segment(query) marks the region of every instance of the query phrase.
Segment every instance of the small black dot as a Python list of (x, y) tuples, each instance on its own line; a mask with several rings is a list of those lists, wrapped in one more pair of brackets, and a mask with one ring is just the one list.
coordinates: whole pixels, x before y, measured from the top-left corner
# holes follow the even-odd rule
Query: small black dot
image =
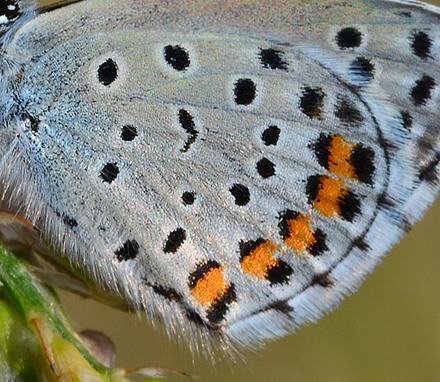
[(282, 314), (290, 316), (294, 311), (294, 308), (289, 305), (288, 302), (288, 301), (279, 300), (267, 306), (267, 310), (272, 309)]
[(206, 324), (205, 322), (200, 315), (193, 310), (191, 309), (186, 309), (183, 313), (188, 320), (206, 329)]
[(189, 55), (187, 51), (182, 47), (178, 45), (173, 46), (167, 45), (164, 49), (164, 56), (167, 63), (172, 66), (175, 70), (180, 71), (184, 71), (189, 67), (190, 63)]
[(189, 136), (185, 144), (183, 149), (181, 149), (181, 152), (187, 152), (192, 144), (196, 141), (198, 134), (198, 132), (195, 125), (193, 116), (187, 111), (183, 109), (182, 109), (180, 110), (179, 111), (179, 122), (182, 127), (187, 133)]
[(177, 228), (177, 229), (173, 231), (169, 234), (165, 244), (163, 250), (166, 253), (175, 253), (184, 242), (186, 239), (186, 231), (182, 228)]
[(438, 181), (438, 168), (440, 161), (440, 153), (437, 153), (432, 160), (428, 162), (425, 166), (420, 169), (419, 176), (420, 181), (427, 181), (431, 183), (437, 183)]
[(360, 77), (364, 81), (370, 81), (374, 78), (375, 68), (373, 64), (372, 65), (371, 60), (370, 60), (364, 57), (357, 57), (357, 58), (353, 60), (350, 66), (350, 71), (355, 75)]
[(373, 175), (375, 170), (374, 159), (374, 152), (370, 147), (365, 147), (361, 144), (357, 144), (352, 150), (350, 158), (355, 173), (360, 182), (362, 182), (371, 185), (373, 184)]
[(322, 274), (318, 274), (314, 276), (312, 281), (312, 285), (319, 285), (322, 287), (326, 288), (330, 287), (334, 285), (334, 281), (333, 280), (329, 275), (328, 273), (324, 273)]
[(363, 121), (363, 117), (361, 113), (351, 101), (342, 96), (338, 96), (338, 102), (336, 108), (335, 115), (339, 118), (342, 123), (349, 125), (355, 126)]
[(140, 247), (137, 241), (133, 239), (134, 240), (127, 240), (123, 245), (123, 246), (116, 251), (115, 252), (116, 257), (118, 261), (126, 261), (135, 258), (139, 252)]
[(403, 127), (406, 129), (410, 130), (412, 126), (413, 122), (413, 119), (409, 112), (405, 111), (401, 112), (401, 114), (403, 123)]
[(98, 69), (98, 79), (103, 85), (108, 86), (115, 81), (118, 75), (118, 67), (115, 61), (110, 58), (109, 59), (100, 65)]
[(235, 101), (237, 105), (248, 105), (252, 103), (255, 99), (256, 95), (256, 86), (254, 82), (250, 79), (239, 79), (235, 84), (234, 93), (235, 97)]
[(425, 105), (427, 100), (431, 99), (431, 92), (433, 88), (434, 88), (436, 84), (433, 78), (424, 74), (423, 77), (416, 81), (416, 85), (412, 89), (410, 94), (414, 105), (417, 106)]
[(261, 49), (260, 52), (260, 59), (263, 66), (263, 67), (273, 69), (287, 70), (287, 63), (284, 61), (282, 56), (283, 54), (280, 50), (272, 49), (274, 48), (270, 48), (268, 49)]
[(104, 182), (112, 183), (117, 177), (119, 172), (119, 169), (116, 163), (108, 162), (103, 168), (100, 173), (100, 175)]
[(250, 200), (250, 194), (249, 189), (245, 186), (241, 184), (234, 184), (230, 189), (230, 191), (232, 195), (235, 199), (235, 204), (239, 206), (244, 206), (248, 204)]
[(352, 27), (342, 28), (337, 34), (336, 37), (337, 46), (338, 45), (340, 49), (355, 48), (360, 46), (362, 42), (362, 36), (361, 32), (357, 29)]
[(63, 222), (71, 228), (74, 228), (78, 226), (78, 223), (76, 219), (72, 218), (67, 215), (63, 214)]
[(194, 203), (195, 199), (195, 193), (193, 192), (184, 192), (182, 195), (182, 201), (184, 205), (191, 205)]
[(324, 105), (324, 98), (326, 95), (321, 88), (311, 88), (306, 86), (303, 90), (303, 93), (300, 99), (300, 108), (302, 112), (306, 115), (311, 118), (319, 118), (322, 113), (322, 109)]
[(152, 288), (155, 293), (161, 296), (170, 301), (176, 302), (180, 302), (182, 299), (182, 295), (179, 293), (173, 288), (165, 287), (161, 285), (152, 284), (146, 283), (148, 286)]
[(258, 161), (256, 167), (259, 174), (262, 178), (268, 178), (274, 175), (275, 175), (275, 164), (266, 158), (262, 158), (262, 159)]
[(265, 145), (268, 146), (273, 145), (275, 146), (278, 142), (281, 130), (276, 126), (272, 125), (267, 128), (266, 128), (262, 134), (262, 139)]
[(370, 246), (368, 244), (365, 240), (365, 236), (364, 235), (360, 235), (362, 236), (359, 236), (353, 240), (353, 246), (354, 246), (360, 249), (365, 252), (371, 250)]
[(427, 60), (431, 55), (432, 40), (425, 32), (421, 31), (416, 31), (411, 37), (411, 47), (414, 55), (415, 55), (422, 59)]
[(124, 125), (121, 131), (121, 138), (125, 141), (131, 141), (135, 139), (138, 135), (137, 128), (131, 125)]

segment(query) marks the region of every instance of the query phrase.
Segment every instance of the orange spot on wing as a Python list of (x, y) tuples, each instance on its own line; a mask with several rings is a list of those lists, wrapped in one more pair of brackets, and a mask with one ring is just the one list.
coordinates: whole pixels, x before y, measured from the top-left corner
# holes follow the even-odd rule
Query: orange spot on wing
[(288, 234), (285, 240), (285, 244), (289, 247), (295, 250), (300, 252), (304, 252), (312, 247), (316, 242), (312, 228), (307, 217), (300, 213), (296, 218), (287, 220)]
[(342, 181), (331, 178), (326, 176), (322, 176), (320, 185), (319, 190), (314, 201), (314, 205), (315, 209), (323, 215), (328, 216), (333, 216), (336, 214), (340, 214), (340, 210), (339, 201), (345, 196), (347, 192)]
[(272, 256), (275, 251), (280, 249), (278, 247), (268, 240), (266, 240), (255, 248), (250, 251), (248, 256), (246, 256), (241, 260), (241, 264), (243, 272), (247, 274), (251, 274), (255, 279), (264, 280), (267, 276), (269, 270), (278, 264), (278, 261)]
[(331, 140), (331, 144), (329, 148), (329, 160), (328, 158), (329, 171), (338, 177), (356, 180), (358, 180), (351, 162), (351, 158), (350, 157), (353, 149), (356, 145), (350, 142), (339, 136), (333, 136)]
[(191, 291), (191, 294), (199, 304), (205, 307), (213, 304), (221, 298), (227, 291), (229, 287), (222, 273), (222, 268), (212, 268), (202, 279), (198, 280), (195, 286)]

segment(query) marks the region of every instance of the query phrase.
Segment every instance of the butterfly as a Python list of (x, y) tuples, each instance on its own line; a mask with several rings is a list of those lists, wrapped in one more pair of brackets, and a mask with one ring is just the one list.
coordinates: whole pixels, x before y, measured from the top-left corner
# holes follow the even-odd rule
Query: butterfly
[(334, 308), (345, 295), (355, 290), (388, 250), (422, 217), (439, 192), (438, 82), (439, 8), (415, 1), (321, 1), (310, 4), (298, 1), (132, 1), (85, 0), (46, 11), (36, 11), (36, 3), (5, 1), (2, 32), (1, 83), (0, 177), (3, 191), (1, 207), (19, 215), (37, 227), (44, 248), (38, 250), (40, 256), (107, 303), (145, 311), (151, 319), (161, 318), (170, 336), (184, 336), (207, 351), (217, 342), (226, 348), (254, 347), (292, 332)]

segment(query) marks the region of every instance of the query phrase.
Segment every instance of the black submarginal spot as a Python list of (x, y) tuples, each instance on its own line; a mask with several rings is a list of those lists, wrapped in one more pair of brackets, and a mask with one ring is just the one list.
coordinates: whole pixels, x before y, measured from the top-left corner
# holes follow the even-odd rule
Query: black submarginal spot
[(337, 33), (336, 38), (336, 42), (340, 49), (356, 48), (360, 46), (362, 42), (362, 36), (361, 32), (357, 29), (353, 27), (347, 27), (342, 29)]
[(433, 78), (427, 75), (423, 75), (421, 79), (417, 80), (415, 85), (412, 89), (410, 93), (411, 98), (414, 105), (417, 106), (425, 105), (428, 100), (431, 99), (431, 93), (436, 84)]
[(307, 179), (306, 188), (306, 192), (308, 199), (309, 204), (313, 204), (317, 196), (321, 186), (321, 176), (319, 175), (312, 175)]
[(355, 75), (360, 77), (364, 81), (370, 81), (374, 78), (375, 70), (374, 64), (372, 64), (371, 60), (364, 57), (358, 57), (352, 61), (350, 65), (350, 71)]
[(317, 159), (319, 164), (324, 168), (328, 170), (329, 168), (329, 160), (330, 150), (332, 142), (332, 136), (322, 133), (321, 133), (319, 137), (316, 141), (309, 144), (309, 148), (313, 150)]
[(207, 319), (211, 324), (216, 325), (223, 321), (231, 303), (237, 301), (237, 298), (234, 284), (230, 284), (226, 292), (222, 295), (220, 299), (213, 304), (207, 311)]
[(413, 124), (413, 118), (410, 114), (410, 113), (406, 111), (402, 111), (401, 113), (403, 125), (403, 127), (407, 129), (408, 130), (410, 130)]
[(287, 301), (281, 300), (277, 300), (279, 301), (276, 301), (272, 304), (268, 305), (266, 309), (264, 310), (270, 310), (272, 309), (276, 311), (285, 315), (290, 315), (294, 312), (294, 308), (289, 305)]
[(382, 193), (378, 198), (377, 201), (378, 207), (382, 209), (383, 210), (389, 210), (397, 207), (396, 206), (395, 202), (385, 193)]
[(126, 261), (135, 258), (139, 252), (140, 247), (137, 241), (133, 239), (134, 240), (127, 240), (118, 250), (114, 252), (118, 261)]
[(127, 141), (133, 141), (138, 135), (137, 129), (135, 126), (131, 125), (124, 125), (121, 130), (121, 136), (122, 140)]
[(294, 272), (293, 268), (288, 264), (282, 260), (278, 260), (278, 263), (269, 269), (267, 271), (267, 275), (266, 279), (273, 285), (277, 285), (286, 283), (289, 281), (290, 277)]
[(198, 263), (195, 270), (190, 274), (188, 281), (188, 285), (190, 289), (192, 289), (196, 286), (198, 281), (204, 278), (208, 273), (214, 269), (219, 269), (220, 265), (217, 261), (213, 260), (209, 260)]
[(328, 247), (326, 243), (327, 235), (320, 229), (316, 229), (315, 233), (314, 234), (315, 242), (311, 247), (309, 250), (310, 254), (314, 257), (316, 257), (321, 256), (324, 252), (328, 250)]
[(268, 146), (273, 145), (273, 146), (277, 145), (279, 138), (281, 130), (276, 126), (275, 125), (271, 125), (263, 131), (261, 138), (265, 145)]
[(167, 45), (164, 49), (164, 56), (167, 63), (171, 66), (177, 71), (184, 71), (188, 68), (190, 64), (190, 60), (188, 52), (182, 47), (178, 45)]
[(194, 203), (195, 199), (195, 193), (193, 192), (189, 192), (187, 191), (182, 194), (182, 198), (181, 198), (184, 205), (191, 205)]
[(280, 230), (279, 232), (282, 239), (285, 240), (290, 236), (288, 221), (296, 220), (300, 214), (298, 212), (287, 209), (287, 210), (280, 212), (279, 216), (280, 222), (279, 220), (278, 226)]
[(238, 105), (244, 105), (246, 106), (251, 104), (255, 100), (256, 96), (256, 84), (250, 79), (246, 78), (242, 78), (237, 80), (234, 85), (234, 89), (235, 103)]
[(375, 171), (374, 158), (374, 152), (372, 149), (361, 144), (357, 144), (352, 150), (350, 158), (353, 169), (359, 181), (366, 184), (373, 185), (373, 175)]
[(275, 164), (266, 158), (262, 158), (262, 159), (258, 161), (256, 166), (258, 174), (263, 178), (266, 179), (274, 175), (275, 175)]
[(180, 109), (178, 114), (179, 120), (179, 122), (182, 127), (187, 133), (189, 136), (185, 144), (183, 149), (181, 149), (181, 152), (187, 152), (192, 144), (195, 142), (199, 133), (196, 129), (193, 116), (187, 111), (183, 109)]
[(322, 90), (322, 89), (317, 87), (313, 88), (307, 86), (302, 89), (304, 90), (300, 99), (300, 108), (302, 112), (310, 118), (320, 118), (323, 111), (324, 103), (324, 99), (326, 95)]
[(99, 82), (105, 86), (109, 86), (110, 85), (115, 81), (118, 76), (118, 65), (113, 59), (109, 58), (105, 62), (100, 65), (98, 69), (98, 78)]
[(254, 250), (262, 244), (266, 242), (266, 240), (262, 238), (259, 238), (255, 240), (245, 241), (247, 242), (241, 241), (239, 244), (240, 258), (240, 262), (250, 255), (253, 250)]
[(340, 214), (342, 218), (349, 222), (352, 222), (355, 216), (359, 214), (361, 210), (360, 202), (357, 196), (350, 190), (346, 190), (346, 193), (340, 197), (338, 204), (340, 209)]
[(353, 240), (353, 246), (354, 246), (365, 252), (371, 249), (369, 245), (366, 243), (365, 238), (364, 236), (359, 236)]
[(250, 200), (250, 194), (249, 189), (245, 185), (239, 184), (234, 184), (229, 190), (232, 195), (235, 199), (235, 204), (239, 206), (244, 206), (248, 204)]
[(153, 284), (149, 285), (153, 290), (155, 293), (161, 296), (170, 301), (176, 302), (180, 302), (182, 299), (182, 295), (177, 292), (174, 288), (165, 287), (161, 285), (157, 285)]
[(287, 64), (283, 59), (283, 54), (284, 53), (279, 50), (271, 48), (267, 49), (261, 49), (259, 54), (261, 62), (264, 68), (287, 70)]
[(77, 220), (65, 214), (62, 215), (63, 222), (71, 228), (73, 229), (74, 228), (78, 226), (78, 224)]
[(119, 173), (119, 169), (116, 162), (109, 162), (101, 169), (100, 174), (101, 177), (104, 182), (111, 183), (116, 179)]
[(175, 253), (184, 242), (186, 239), (186, 232), (183, 228), (179, 227), (173, 231), (169, 234), (165, 244), (163, 250), (166, 253)]
[(412, 17), (412, 13), (408, 11), (402, 11), (397, 14), (399, 15), (407, 18), (411, 18)]
[(319, 285), (322, 287), (326, 288), (330, 287), (334, 285), (334, 281), (333, 280), (328, 273), (325, 273), (314, 276), (314, 277), (312, 281), (312, 285)]
[(349, 125), (355, 126), (363, 121), (363, 117), (360, 111), (353, 104), (353, 103), (343, 96), (339, 96), (337, 100), (335, 115), (339, 118), (342, 123)]
[(422, 59), (426, 60), (431, 57), (432, 39), (423, 31), (415, 31), (410, 37), (411, 44), (411, 48), (414, 55)]
[(434, 159), (430, 161), (427, 165), (421, 168), (419, 174), (419, 180), (422, 181), (427, 181), (431, 183), (437, 182), (438, 180), (438, 167), (440, 160), (440, 153), (437, 153), (434, 158)]
[(184, 311), (184, 314), (188, 320), (200, 326), (206, 327), (206, 323), (198, 313), (191, 309), (188, 309)]

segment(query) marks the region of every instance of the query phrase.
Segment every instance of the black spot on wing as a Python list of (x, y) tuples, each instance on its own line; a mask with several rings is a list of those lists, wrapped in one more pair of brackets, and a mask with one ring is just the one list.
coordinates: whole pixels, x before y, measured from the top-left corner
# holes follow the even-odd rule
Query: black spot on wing
[(178, 45), (167, 45), (164, 49), (164, 54), (165, 60), (171, 67), (177, 71), (185, 71), (190, 65), (190, 60), (188, 52), (182, 47)]
[(432, 39), (423, 31), (415, 31), (410, 38), (411, 44), (411, 48), (414, 55), (424, 60), (426, 60), (431, 57)]
[(175, 253), (180, 247), (184, 242), (186, 239), (186, 231), (182, 228), (180, 227), (173, 231), (169, 234), (164, 246), (163, 251), (166, 253)]
[(353, 27), (347, 27), (342, 29), (337, 33), (336, 38), (336, 42), (339, 48), (342, 50), (350, 48), (355, 48), (360, 46), (362, 42), (362, 33), (357, 29)]
[(411, 90), (410, 94), (412, 101), (415, 106), (420, 106), (425, 105), (427, 101), (431, 99), (433, 89), (436, 85), (435, 80), (431, 77), (427, 75), (423, 75), (419, 80), (417, 80), (415, 85)]
[(126, 261), (135, 258), (139, 252), (140, 247), (137, 241), (133, 239), (134, 240), (127, 240), (115, 253), (117, 260), (121, 262), (122, 261)]
[(283, 53), (279, 50), (271, 48), (267, 49), (261, 49), (260, 52), (260, 56), (261, 64), (262, 64), (264, 68), (287, 70), (287, 64), (284, 60), (283, 57)]
[(109, 86), (117, 79), (118, 75), (118, 65), (113, 59), (109, 58), (106, 61), (99, 66), (97, 75), (98, 77), (99, 82), (105, 86)]

